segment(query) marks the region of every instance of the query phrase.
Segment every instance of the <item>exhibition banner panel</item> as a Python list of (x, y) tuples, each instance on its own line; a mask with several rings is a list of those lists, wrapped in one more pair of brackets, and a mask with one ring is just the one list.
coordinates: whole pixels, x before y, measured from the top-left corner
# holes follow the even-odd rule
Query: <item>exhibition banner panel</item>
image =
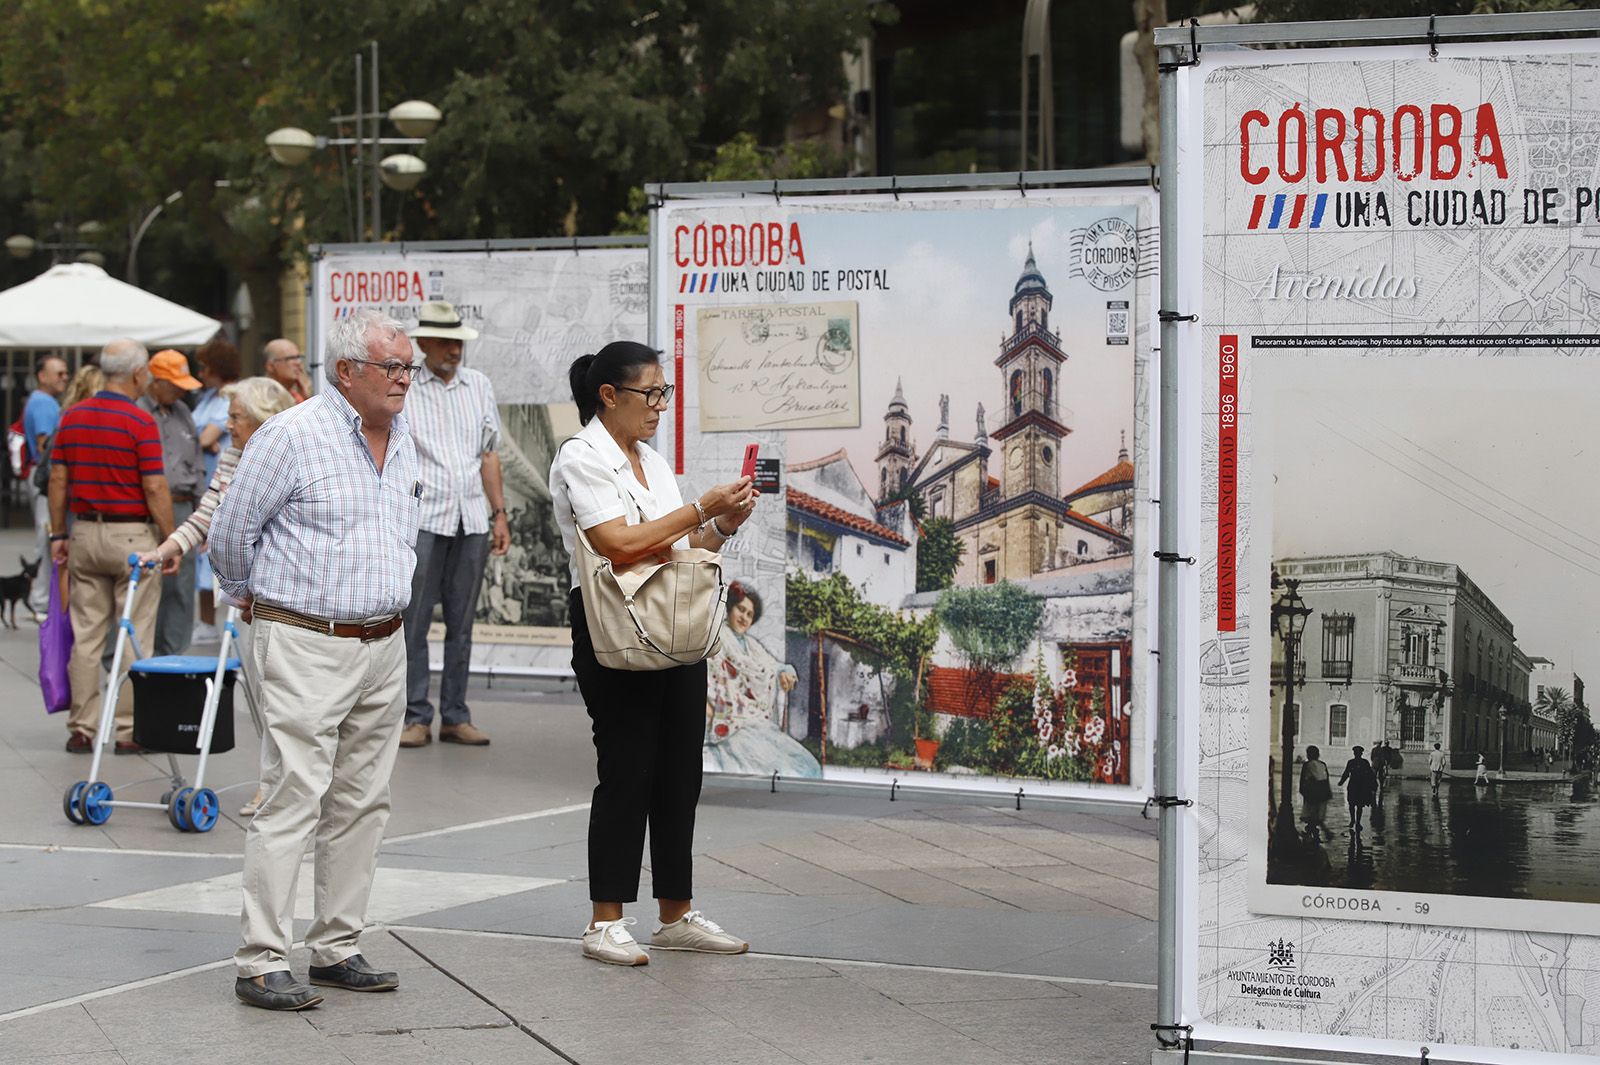
[(1600, 676), (1600, 497), (1594, 494), (1589, 412), (1600, 399), (1600, 51), (1589, 44), (1454, 45), (1433, 60), (1425, 46), (1212, 54), (1179, 75), (1179, 244), (1200, 326), (1187, 330), (1200, 426), (1199, 677), (1195, 861), (1185, 1011), (1205, 1038), (1238, 1037), (1342, 1050), (1525, 1061), (1531, 1052), (1600, 1054), (1600, 1025), (1585, 1000), (1600, 991), (1600, 809), (1591, 779), (1593, 738), (1582, 678)]
[(1149, 573), (1146, 377), (1154, 316), (1154, 196), (1148, 189), (1093, 189), (665, 200), (655, 218), (656, 339), (678, 389), (656, 440), (692, 492), (737, 478), (747, 445), (758, 444), (758, 511), (725, 551), (734, 588), (721, 652), (712, 660), (704, 762), (707, 771), (843, 781), (921, 783), (991, 792), (1143, 798), (1150, 786), (1144, 606)]
[[(547, 477), (555, 446), (579, 428), (566, 371), (574, 359), (613, 340), (642, 340), (647, 336), (649, 289), (647, 252), (644, 247), (543, 250), (408, 251), (396, 244), (329, 253), (317, 261), (313, 281), (319, 335), (311, 339), (314, 365), (324, 361), (327, 326), (358, 309), (374, 308), (412, 326), (424, 301), (447, 300), (480, 336), (464, 343), (464, 364), (486, 373), (495, 388), (502, 429), (499, 445), (512, 538), (510, 552), (488, 560), (473, 630), (475, 667), (567, 669), (570, 655), (567, 560), (551, 509)], [(442, 625), (435, 623), (433, 639), (442, 639)]]

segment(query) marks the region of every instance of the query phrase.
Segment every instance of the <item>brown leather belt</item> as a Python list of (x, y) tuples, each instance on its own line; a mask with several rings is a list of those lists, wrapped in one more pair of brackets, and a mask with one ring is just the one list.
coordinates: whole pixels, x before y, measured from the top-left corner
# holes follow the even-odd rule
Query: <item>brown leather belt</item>
[(172, 503), (194, 503), (197, 497), (192, 493), (172, 493), (170, 497)]
[(341, 638), (354, 638), (369, 642), (387, 637), (400, 628), (403, 622), (402, 616), (398, 614), (374, 623), (340, 622), (308, 615), (270, 604), (257, 602), (252, 609), (253, 618), (273, 621)]

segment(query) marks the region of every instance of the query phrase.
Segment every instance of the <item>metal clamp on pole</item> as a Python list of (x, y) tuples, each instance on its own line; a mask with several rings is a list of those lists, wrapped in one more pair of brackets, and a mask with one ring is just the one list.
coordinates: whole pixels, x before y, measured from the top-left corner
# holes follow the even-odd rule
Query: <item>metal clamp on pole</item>
[(775, 178), (772, 187), (772, 195), (777, 206), (781, 206), (781, 201), (780, 184), (779, 180)]
[(1174, 310), (1158, 310), (1158, 320), (1162, 322), (1198, 322), (1198, 314), (1194, 314), (1184, 315)]
[[(1156, 1033), (1158, 1044), (1165, 1049), (1171, 1050), (1183, 1046), (1184, 1062), (1187, 1063), (1193, 1047), (1193, 1026), (1185, 1024), (1166, 1024), (1152, 1023), (1149, 1028)], [(1181, 1037), (1170, 1036), (1166, 1033), (1182, 1033)]]
[(1197, 18), (1190, 18), (1190, 48), (1188, 58), (1167, 63), (1158, 64), (1158, 73), (1169, 73), (1185, 67), (1198, 65), (1201, 47), (1197, 39), (1197, 31), (1199, 23)]
[(1149, 821), (1149, 809), (1153, 806), (1163, 809), (1175, 807), (1192, 807), (1195, 801), (1175, 796), (1158, 795), (1149, 797), (1146, 801), (1141, 811), (1141, 817)]
[[(1429, 43), (1429, 56), (1430, 62), (1437, 62), (1438, 56), (1438, 36), (1436, 30), (1436, 15), (1430, 14), (1427, 36)], [(1426, 1060), (1426, 1048), (1424, 1048), (1424, 1060)]]
[(1181, 555), (1175, 552), (1162, 551), (1157, 551), (1153, 552), (1153, 556), (1159, 561), (1165, 563), (1184, 563), (1190, 565), (1194, 565), (1196, 561), (1195, 557)]

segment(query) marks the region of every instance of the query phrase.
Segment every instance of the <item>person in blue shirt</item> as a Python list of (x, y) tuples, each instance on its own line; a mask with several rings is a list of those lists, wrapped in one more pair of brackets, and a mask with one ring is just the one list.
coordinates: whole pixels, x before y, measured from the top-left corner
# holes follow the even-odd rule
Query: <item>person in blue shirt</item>
[[(36, 387), (30, 394), (23, 411), (23, 426), (31, 467), (40, 464), (46, 445), (55, 431), (60, 414), (59, 398), (66, 389), (70, 372), (64, 359), (56, 355), (45, 355), (37, 361), (35, 369)], [(36, 557), (42, 561), (49, 552), (49, 513), (47, 493), (38, 489), (30, 476), (23, 484), (33, 516), (36, 535)], [(38, 621), (48, 608), (51, 568), (40, 564), (27, 601)]]
[[(239, 355), (237, 349), (221, 334), (198, 349), (194, 356), (204, 388), (198, 394), (192, 414), (202, 450), (206, 483), (210, 484), (221, 456), (232, 444), (227, 430), (229, 402), (222, 390), (239, 380)], [(202, 551), (194, 553), (200, 623), (194, 627), (192, 639), (195, 644), (214, 644), (221, 638), (215, 622), (214, 589), (208, 555)]]

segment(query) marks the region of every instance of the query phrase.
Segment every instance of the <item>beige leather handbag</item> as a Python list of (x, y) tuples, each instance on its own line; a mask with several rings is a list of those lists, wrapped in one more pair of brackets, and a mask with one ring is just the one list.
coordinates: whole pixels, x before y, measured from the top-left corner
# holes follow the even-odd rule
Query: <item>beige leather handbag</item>
[[(701, 549), (674, 549), (668, 561), (638, 565), (617, 573), (609, 559), (595, 550), (574, 516), (576, 561), (587, 625), (598, 663), (609, 668), (633, 671), (654, 671), (701, 662), (718, 648), (726, 611), (726, 593), (721, 554)], [(618, 486), (623, 498), (634, 506), (641, 522), (644, 518), (624, 486)]]

